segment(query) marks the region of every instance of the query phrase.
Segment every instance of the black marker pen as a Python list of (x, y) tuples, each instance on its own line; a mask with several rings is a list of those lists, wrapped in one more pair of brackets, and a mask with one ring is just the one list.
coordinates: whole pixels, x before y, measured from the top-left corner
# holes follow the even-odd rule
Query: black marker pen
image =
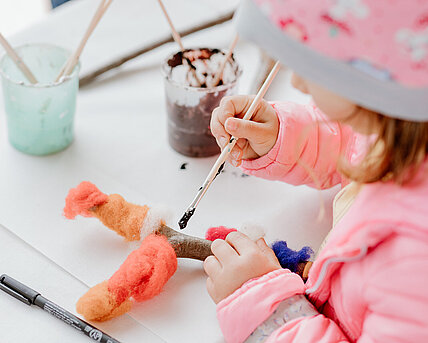
[(90, 324), (80, 319), (54, 303), (45, 298), (39, 293), (10, 277), (4, 274), (0, 278), (0, 289), (19, 300), (28, 305), (36, 305), (74, 328), (82, 332), (95, 341), (106, 343), (120, 343), (119, 341), (109, 336), (100, 330), (99, 330)]

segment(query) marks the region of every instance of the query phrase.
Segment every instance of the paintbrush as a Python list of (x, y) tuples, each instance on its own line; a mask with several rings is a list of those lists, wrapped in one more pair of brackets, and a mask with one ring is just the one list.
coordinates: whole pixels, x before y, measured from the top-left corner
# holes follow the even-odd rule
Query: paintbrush
[[(236, 137), (232, 136), (229, 141), (229, 142), (223, 149), (220, 155), (209, 173), (202, 186), (200, 187), (196, 196), (178, 223), (180, 228), (183, 229), (186, 227), (189, 220), (193, 215), (199, 203), (211, 184), (224, 167), (225, 162), (236, 143), (237, 139)], [(251, 120), (255, 110), (264, 96), (273, 80), (280, 68), (279, 60), (277, 61), (260, 89), (251, 104), (243, 119), (244, 120)]]

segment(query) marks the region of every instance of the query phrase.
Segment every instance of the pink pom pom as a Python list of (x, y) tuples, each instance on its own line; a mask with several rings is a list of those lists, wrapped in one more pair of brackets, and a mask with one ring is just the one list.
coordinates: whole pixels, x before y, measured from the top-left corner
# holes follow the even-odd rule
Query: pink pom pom
[(64, 216), (68, 219), (74, 219), (77, 215), (81, 215), (85, 217), (91, 217), (93, 216), (89, 209), (102, 204), (106, 203), (108, 200), (108, 196), (100, 191), (95, 185), (87, 181), (82, 181), (77, 187), (70, 190), (66, 198), (66, 204), (64, 208)]
[(220, 227), (212, 227), (208, 229), (205, 235), (205, 238), (208, 240), (213, 241), (217, 239), (221, 239), (224, 240), (229, 233), (232, 232), (237, 231), (237, 230), (233, 228), (229, 228), (222, 226), (218, 226)]

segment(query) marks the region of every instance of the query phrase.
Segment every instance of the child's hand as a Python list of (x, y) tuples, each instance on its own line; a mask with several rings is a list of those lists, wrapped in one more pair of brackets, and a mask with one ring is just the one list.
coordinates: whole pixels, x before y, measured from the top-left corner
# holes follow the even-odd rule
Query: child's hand
[(269, 152), (275, 144), (278, 135), (279, 127), (279, 122), (275, 110), (266, 101), (262, 100), (257, 107), (251, 121), (239, 119), (244, 116), (250, 106), (254, 96), (232, 96), (223, 98), (219, 106), (213, 111), (210, 125), (212, 133), (216, 139), (219, 146), (222, 148), (227, 144), (232, 135), (238, 138), (237, 143), (231, 153), (229, 160), (232, 164), (236, 166), (240, 165), (242, 159), (252, 159), (260, 157)]
[(208, 276), (207, 283), (207, 291), (216, 304), (231, 294), (243, 284), (250, 279), (261, 276), (276, 269), (280, 269), (281, 267), (272, 249), (270, 249), (262, 238), (255, 242), (240, 232), (231, 232), (226, 238), (226, 240), (215, 240), (212, 244), (211, 249), (214, 255), (207, 258), (204, 262), (204, 269)]

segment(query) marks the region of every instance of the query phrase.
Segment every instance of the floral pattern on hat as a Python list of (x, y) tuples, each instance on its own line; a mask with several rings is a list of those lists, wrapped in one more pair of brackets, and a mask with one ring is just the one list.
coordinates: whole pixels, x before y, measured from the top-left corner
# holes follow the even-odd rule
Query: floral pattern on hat
[(271, 0), (253, 0), (270, 20), (287, 35), (301, 42), (319, 53), (346, 63), (366, 74), (383, 81), (393, 81), (409, 87), (428, 87), (428, 0)]

